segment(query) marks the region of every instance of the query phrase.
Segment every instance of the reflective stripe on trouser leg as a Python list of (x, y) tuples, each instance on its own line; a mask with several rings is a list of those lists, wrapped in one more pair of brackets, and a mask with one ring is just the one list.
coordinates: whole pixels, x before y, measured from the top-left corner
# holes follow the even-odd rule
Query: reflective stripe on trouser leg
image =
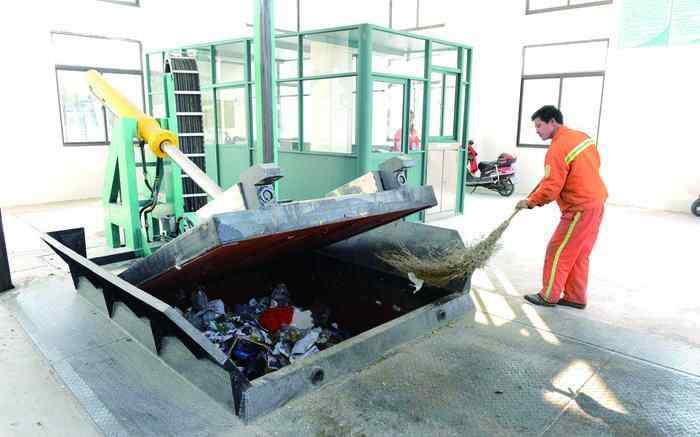
[(579, 226), (585, 228), (580, 230), (584, 232), (584, 241), (582, 245), (581, 250), (568, 276), (564, 290), (564, 298), (570, 301), (582, 304), (587, 304), (587, 292), (589, 261), (589, 257), (596, 242), (600, 226), (603, 218), (604, 209), (603, 206), (586, 211), (586, 214), (590, 215), (590, 223), (579, 222)]
[[(542, 297), (549, 302), (552, 296), (552, 292), (556, 282), (560, 283), (557, 288), (557, 292), (561, 293), (561, 288), (566, 281), (566, 277), (569, 271), (577, 253), (570, 253), (566, 252), (582, 213), (577, 211), (566, 229), (562, 239), (552, 257), (551, 250), (551, 244), (558, 240), (562, 231), (561, 223), (557, 229), (548, 249), (547, 259), (545, 263), (545, 282)], [(577, 252), (579, 247), (573, 247)], [(564, 255), (567, 259), (562, 262)], [(551, 258), (551, 266), (548, 265)]]

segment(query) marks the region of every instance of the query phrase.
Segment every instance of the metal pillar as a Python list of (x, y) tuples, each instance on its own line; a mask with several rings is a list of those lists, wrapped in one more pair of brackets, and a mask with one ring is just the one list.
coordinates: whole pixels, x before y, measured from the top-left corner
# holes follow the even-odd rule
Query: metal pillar
[(14, 288), (11, 279), (7, 252), (5, 242), (1, 210), (0, 211), (0, 292), (8, 290)]
[(256, 151), (255, 155), (256, 163), (274, 163), (278, 161), (277, 134), (277, 83), (275, 59), (275, 49), (273, 33), (274, 25), (274, 0), (255, 0), (254, 49), (255, 68), (256, 112)]
[(358, 163), (357, 176), (362, 175), (370, 171), (369, 164), (372, 147), (372, 100), (373, 96), (372, 87), (372, 32), (369, 25), (364, 24), (360, 26), (359, 54), (357, 64), (358, 83), (357, 84), (358, 94), (357, 115), (356, 113), (357, 127)]

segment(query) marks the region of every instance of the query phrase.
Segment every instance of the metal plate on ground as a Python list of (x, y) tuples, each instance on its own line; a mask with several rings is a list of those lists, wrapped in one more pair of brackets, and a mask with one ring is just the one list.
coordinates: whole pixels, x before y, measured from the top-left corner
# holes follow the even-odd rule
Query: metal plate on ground
[(75, 395), (99, 428), (107, 436), (217, 436), (242, 430), (239, 435), (262, 435), (253, 427), (246, 427), (232, 412), (190, 383), (160, 359), (151, 353), (72, 290), (69, 278), (35, 282), (31, 289), (25, 289), (11, 305), (18, 319), (64, 383)]
[(571, 435), (582, 436), (700, 436), (700, 378), (623, 357), (615, 357), (587, 382), (561, 416), (544, 435), (549, 436)]

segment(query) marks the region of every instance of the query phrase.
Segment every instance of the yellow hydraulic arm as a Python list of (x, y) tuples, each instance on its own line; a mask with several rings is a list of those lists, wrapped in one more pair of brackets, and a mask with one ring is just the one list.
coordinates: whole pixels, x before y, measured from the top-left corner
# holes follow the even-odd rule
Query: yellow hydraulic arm
[(176, 134), (172, 132), (161, 128), (156, 120), (148, 116), (141, 111), (120, 93), (116, 90), (95, 70), (91, 70), (86, 73), (87, 80), (93, 94), (98, 98), (114, 113), (119, 117), (133, 118), (137, 120), (138, 136), (147, 143), (154, 154), (164, 159), (167, 155), (161, 148), (165, 142), (178, 146), (178, 138)]
[(85, 75), (92, 93), (118, 117), (134, 118), (137, 122), (137, 133), (139, 138), (146, 142), (153, 153), (160, 158), (170, 157), (180, 168), (211, 197), (215, 198), (223, 194), (222, 189), (195, 164), (180, 151), (178, 145), (178, 138), (176, 134), (168, 130), (162, 129), (157, 121), (140, 110), (118, 91), (111, 86), (96, 70), (90, 70)]

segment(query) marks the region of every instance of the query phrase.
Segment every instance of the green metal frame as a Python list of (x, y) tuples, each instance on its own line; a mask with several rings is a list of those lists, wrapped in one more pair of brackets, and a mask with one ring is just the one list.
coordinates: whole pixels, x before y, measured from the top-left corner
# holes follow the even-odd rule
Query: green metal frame
[[(427, 180), (427, 151), (433, 143), (459, 143), (461, 147), (458, 166), (457, 213), (464, 212), (464, 167), (466, 159), (465, 149), (468, 138), (472, 53), (471, 46), (368, 24), (348, 26), (277, 35), (285, 41), (296, 38), (298, 77), (277, 79), (273, 92), (277, 93), (279, 85), (296, 83), (298, 104), (298, 150), (279, 150), (279, 142), (275, 131), (276, 159), (284, 169), (285, 178), (281, 183), (281, 198), (288, 196), (298, 200), (316, 197), (332, 189), (331, 185), (345, 182), (375, 168), (380, 156), (386, 158), (389, 154), (376, 154), (372, 152), (372, 139), (373, 81), (388, 81), (404, 84), (403, 126), (402, 150), (407, 153), (409, 131), (408, 126), (412, 81), (423, 81), (422, 149), (410, 153), (418, 165), (408, 183), (424, 184)], [(213, 92), (215, 144), (204, 146), (214, 148), (207, 163), (207, 173), (225, 187), (236, 182), (240, 170), (261, 160), (262, 153), (256, 133), (259, 129), (260, 119), (256, 116), (254, 126), (252, 114), (259, 109), (253, 107), (254, 89), (259, 81), (254, 77), (252, 61), (254, 38), (239, 38), (191, 45), (148, 53), (146, 62), (149, 110), (152, 111), (151, 60), (154, 55), (160, 56), (173, 50), (210, 49), (212, 84), (204, 85), (201, 89)], [(350, 153), (342, 153), (304, 150), (304, 88), (307, 81), (335, 79), (344, 77), (356, 77), (355, 114), (355, 143)], [(348, 45), (357, 52), (355, 71), (308, 76), (304, 72), (304, 38), (335, 32), (354, 32), (356, 36)], [(242, 85), (246, 91), (248, 145), (246, 150), (221, 144), (219, 139), (218, 90)], [(424, 56), (423, 76), (416, 76), (375, 72), (372, 65), (373, 51), (380, 49), (383, 53), (404, 54), (408, 52), (389, 47), (378, 47), (374, 42), (379, 32), (410, 38), (423, 42), (422, 48), (409, 53)], [(433, 72), (455, 75), (455, 91), (453, 132), (445, 134), (441, 123), (441, 136), (430, 136), (431, 82)], [(217, 46), (241, 42), (244, 49), (244, 80), (236, 82), (219, 83), (216, 76)], [(457, 50), (457, 66), (433, 65), (433, 44)], [(312, 172), (324, 175), (314, 184), (308, 183)], [(445, 113), (443, 91), (441, 120)], [(316, 170), (321, 163), (331, 168)], [(327, 177), (333, 174), (339, 175), (336, 179)], [(285, 48), (289, 49), (294, 45), (286, 44)]]
[[(134, 138), (138, 138), (136, 119), (118, 117), (114, 119), (104, 181), (102, 200), (105, 212), (104, 227), (108, 247), (115, 248), (123, 246), (135, 251), (138, 256), (149, 256), (160, 243), (157, 238), (160, 231), (157, 213), (146, 214), (147, 229), (143, 227), (139, 211), (150, 200), (151, 194), (147, 189), (144, 178), (151, 180), (155, 177), (156, 158), (148, 148), (144, 149), (145, 166), (135, 155), (139, 152), (135, 147)], [(180, 223), (180, 218), (187, 218), (190, 223), (198, 223), (197, 214), (185, 212), (180, 168), (168, 160), (164, 160), (159, 205)], [(166, 118), (158, 119), (160, 126), (177, 132), (177, 117), (175, 111), (175, 95), (172, 75), (163, 73), (162, 87), (159, 93), (164, 96)], [(153, 113), (152, 89), (150, 91), (151, 73), (148, 68), (146, 79), (149, 85), (148, 108)], [(145, 176), (140, 175), (145, 171)]]
[(137, 123), (135, 119), (123, 118), (116, 118), (112, 126), (112, 133), (104, 181), (102, 200), (105, 213), (104, 224), (106, 242), (109, 247), (114, 248), (124, 245), (136, 251), (138, 256), (144, 256), (151, 253), (147, 241), (147, 237), (141, 226), (139, 214), (139, 190), (136, 171), (137, 167), (134, 152), (134, 145), (133, 140), (137, 135)]

